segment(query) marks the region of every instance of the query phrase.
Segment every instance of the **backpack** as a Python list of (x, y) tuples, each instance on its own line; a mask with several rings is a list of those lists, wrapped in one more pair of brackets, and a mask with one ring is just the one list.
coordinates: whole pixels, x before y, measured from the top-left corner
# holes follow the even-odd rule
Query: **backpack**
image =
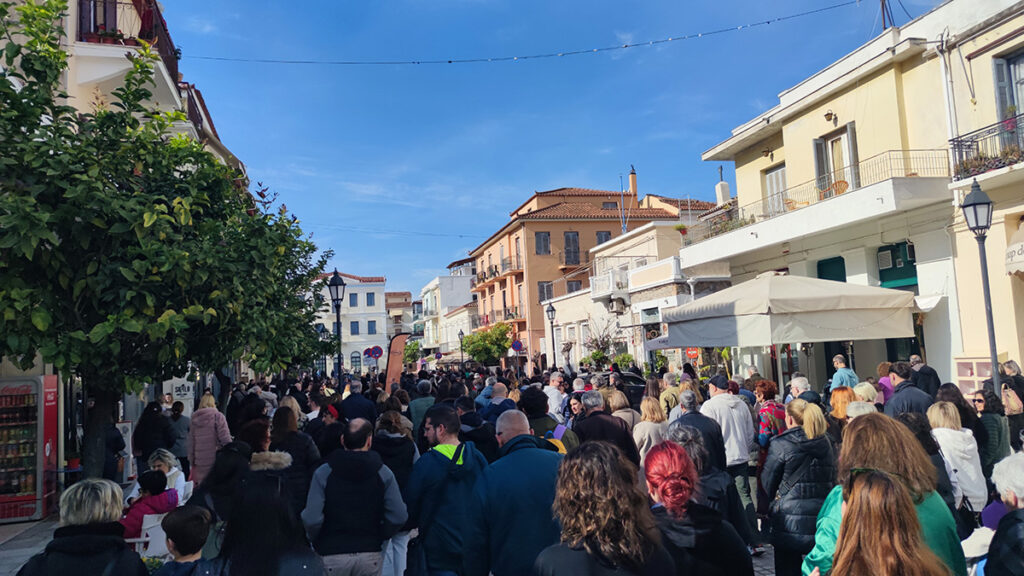
[(1017, 415), (1024, 413), (1024, 404), (1016, 392), (1009, 387), (1006, 383), (1002, 383), (1001, 399), (1004, 406), (1005, 414), (1007, 416)]
[(559, 454), (568, 454), (564, 444), (561, 439), (564, 435), (567, 428), (564, 425), (560, 424), (553, 429), (545, 434), (545, 439), (556, 447)]

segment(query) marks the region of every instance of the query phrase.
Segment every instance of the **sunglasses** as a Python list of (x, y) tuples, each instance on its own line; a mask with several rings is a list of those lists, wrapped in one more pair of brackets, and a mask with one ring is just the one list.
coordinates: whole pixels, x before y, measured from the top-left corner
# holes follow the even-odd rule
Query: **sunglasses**
[(972, 402), (976, 404), (982, 404), (984, 403), (984, 399), (976, 398), (971, 400), (973, 401)]

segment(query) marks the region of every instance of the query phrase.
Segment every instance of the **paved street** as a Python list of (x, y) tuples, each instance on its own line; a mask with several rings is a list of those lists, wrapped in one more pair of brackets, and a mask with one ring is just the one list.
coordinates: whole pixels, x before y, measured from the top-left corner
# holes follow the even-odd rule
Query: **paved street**
[(5, 525), (0, 525), (0, 576), (14, 576), (28, 559), (35, 554), (42, 551), (50, 540), (54, 531), (57, 527), (57, 517), (45, 520), (33, 522)]

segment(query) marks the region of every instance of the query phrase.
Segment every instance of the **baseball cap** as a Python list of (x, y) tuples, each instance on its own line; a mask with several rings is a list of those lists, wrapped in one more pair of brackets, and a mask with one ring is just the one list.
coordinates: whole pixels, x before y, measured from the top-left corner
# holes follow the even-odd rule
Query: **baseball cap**
[(712, 385), (721, 390), (727, 390), (729, 387), (729, 380), (724, 376), (719, 374), (714, 376), (709, 379), (709, 384)]

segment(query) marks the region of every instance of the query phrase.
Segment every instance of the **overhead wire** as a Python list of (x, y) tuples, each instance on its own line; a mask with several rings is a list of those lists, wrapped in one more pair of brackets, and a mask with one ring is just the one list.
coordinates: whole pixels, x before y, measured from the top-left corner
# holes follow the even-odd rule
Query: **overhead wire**
[(491, 63), (546, 59), (618, 51), (641, 47), (647, 47), (674, 42), (696, 39), (773, 24), (859, 4), (861, 0), (849, 0), (843, 2), (815, 9), (755, 22), (700, 32), (652, 40), (586, 49), (580, 49), (515, 56), (502, 56), (440, 59), (402, 60), (331, 60), (255, 58), (197, 55), (184, 54), (184, 58), (199, 60), (246, 63), (297, 65), (350, 66), (381, 66)]

